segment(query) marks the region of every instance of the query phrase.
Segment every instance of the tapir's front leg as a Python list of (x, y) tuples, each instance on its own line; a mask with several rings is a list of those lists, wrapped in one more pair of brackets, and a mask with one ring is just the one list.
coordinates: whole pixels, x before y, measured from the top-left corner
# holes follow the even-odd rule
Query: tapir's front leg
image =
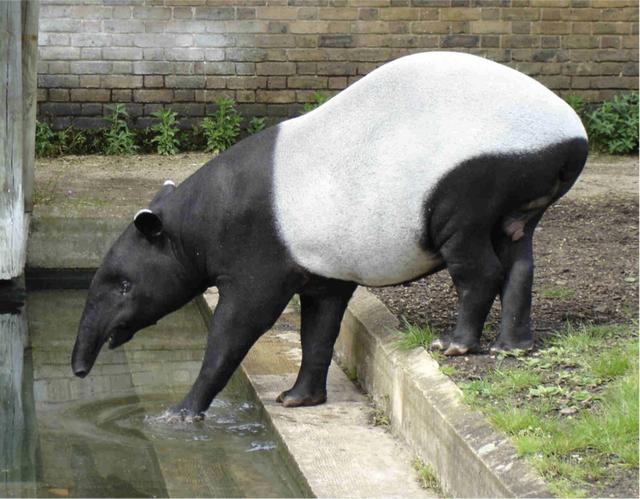
[(241, 285), (233, 285), (220, 288), (220, 300), (215, 310), (211, 323), (202, 367), (194, 384), (185, 398), (169, 411), (182, 418), (202, 418), (214, 397), (222, 390), (251, 347), (275, 322), (293, 295), (295, 288), (292, 283), (284, 284), (266, 280), (264, 290)]

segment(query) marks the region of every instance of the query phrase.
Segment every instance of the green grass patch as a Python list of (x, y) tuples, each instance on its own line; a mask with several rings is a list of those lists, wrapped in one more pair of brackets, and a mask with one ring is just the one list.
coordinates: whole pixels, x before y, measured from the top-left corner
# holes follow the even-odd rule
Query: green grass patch
[(481, 409), (495, 426), (512, 436), (518, 454), (527, 458), (548, 481), (553, 492), (562, 497), (581, 497), (587, 495), (599, 495), (617, 467), (638, 469), (638, 346), (637, 323), (627, 325), (587, 326), (574, 327), (570, 325), (547, 341), (542, 349), (528, 357), (501, 359), (493, 372), (484, 378), (462, 385), (466, 402)]
[(455, 366), (440, 366), (440, 370), (443, 374), (447, 376), (451, 376), (455, 375), (458, 371)]
[(571, 299), (575, 295), (574, 291), (566, 288), (560, 287), (552, 287), (548, 288), (541, 289), (541, 297), (548, 299), (555, 299), (566, 300)]
[(398, 333), (400, 337), (395, 343), (396, 347), (402, 350), (411, 350), (419, 347), (428, 348), (432, 341), (436, 339), (437, 335), (433, 331), (430, 326), (421, 327), (411, 324), (403, 317), (403, 329), (399, 330)]

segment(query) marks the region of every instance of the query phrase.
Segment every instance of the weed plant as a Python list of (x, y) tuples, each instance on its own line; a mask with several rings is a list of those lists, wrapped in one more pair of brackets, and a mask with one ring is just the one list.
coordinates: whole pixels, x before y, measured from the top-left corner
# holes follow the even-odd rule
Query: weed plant
[(45, 122), (36, 121), (35, 132), (35, 154), (39, 157), (49, 157), (58, 155), (60, 152), (60, 147), (58, 143), (56, 133), (51, 128), (49, 124)]
[(202, 122), (200, 127), (206, 140), (206, 151), (216, 153), (222, 152), (235, 143), (240, 131), (241, 116), (235, 107), (235, 102), (231, 99), (221, 98), (216, 102), (217, 106), (217, 112), (211, 117), (206, 117)]
[(595, 149), (605, 151), (611, 154), (630, 154), (638, 151), (639, 105), (638, 91), (615, 96), (613, 99), (591, 107), (580, 97), (576, 95), (570, 95), (565, 98), (567, 102), (581, 118), (587, 132), (591, 146)]
[(603, 103), (597, 108), (587, 115), (587, 126), (590, 139), (599, 147), (612, 154), (627, 154), (638, 151), (639, 103), (638, 91), (619, 95), (610, 100)]
[(106, 118), (110, 126), (105, 133), (105, 140), (104, 153), (108, 155), (128, 155), (136, 153), (138, 148), (134, 141), (134, 134), (129, 129), (127, 122), (128, 114), (123, 104), (116, 104), (112, 109), (112, 114)]
[(177, 119), (177, 113), (168, 109), (163, 109), (150, 114), (160, 121), (152, 126), (151, 130), (154, 134), (150, 141), (156, 145), (156, 152), (161, 155), (173, 155), (178, 153), (180, 143), (177, 136), (179, 129)]
[(253, 117), (250, 121), (247, 127), (247, 134), (252, 135), (261, 131), (266, 128), (266, 118), (262, 117)]
[(442, 498), (443, 494), (440, 483), (432, 466), (426, 463), (419, 458), (415, 458), (412, 464), (417, 474), (417, 478), (420, 485), (423, 489), (430, 489), (436, 492)]
[(303, 115), (317, 108), (326, 102), (330, 98), (322, 93), (317, 91), (312, 94), (312, 101), (308, 102), (303, 105)]

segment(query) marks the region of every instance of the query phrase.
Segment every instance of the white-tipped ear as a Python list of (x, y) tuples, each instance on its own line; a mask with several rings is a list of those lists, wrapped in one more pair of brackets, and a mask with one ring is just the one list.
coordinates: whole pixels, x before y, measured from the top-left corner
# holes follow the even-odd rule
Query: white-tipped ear
[(162, 232), (163, 226), (162, 222), (158, 215), (151, 210), (146, 208), (138, 211), (134, 217), (134, 224), (138, 230), (148, 238), (159, 236)]
[(165, 186), (169, 185), (174, 187), (177, 185), (171, 180), (165, 180), (165, 183), (164, 181), (163, 186)]
[(134, 222), (140, 216), (145, 213), (154, 213), (149, 209), (147, 208), (139, 210), (133, 217)]

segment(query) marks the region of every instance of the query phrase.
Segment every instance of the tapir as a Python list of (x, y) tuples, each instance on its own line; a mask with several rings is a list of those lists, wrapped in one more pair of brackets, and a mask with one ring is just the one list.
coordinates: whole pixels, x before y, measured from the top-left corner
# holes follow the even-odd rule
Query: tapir
[(212, 318), (202, 368), (187, 396), (170, 410), (181, 417), (201, 417), (257, 339), (272, 326), (296, 292), (300, 297), (302, 362), (295, 384), (277, 397), (284, 406), (316, 405), (327, 401), (326, 378), (343, 313), (357, 285), (379, 287), (409, 282), (447, 268), (459, 297), (455, 328), (432, 345), (450, 356), (477, 352), (485, 319), (497, 295), (501, 301), (501, 322), (494, 350), (529, 349), (533, 344), (530, 315), (533, 272), (532, 242), (534, 230), (545, 210), (571, 188), (584, 166), (588, 151), (587, 135), (579, 117), (567, 103), (533, 79), (509, 67), (473, 55), (447, 52), (429, 52), (402, 57), (379, 67), (313, 111), (250, 136), (212, 159), (177, 187), (168, 181), (112, 245), (91, 283), (72, 355), (73, 372), (82, 378), (88, 374), (103, 344), (115, 348), (130, 340), (134, 333), (187, 303), (212, 285), (218, 287), (220, 299)]

